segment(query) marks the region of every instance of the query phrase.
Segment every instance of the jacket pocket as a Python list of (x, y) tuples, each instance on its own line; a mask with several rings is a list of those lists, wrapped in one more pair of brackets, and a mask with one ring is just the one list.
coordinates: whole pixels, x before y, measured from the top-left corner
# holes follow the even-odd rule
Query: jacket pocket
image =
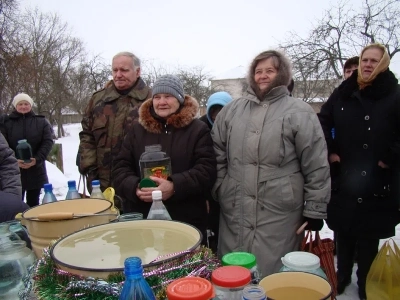
[(273, 179), (266, 182), (263, 186), (264, 190), (262, 194), (263, 196), (262, 202), (263, 206), (266, 206), (275, 210), (281, 211), (291, 211), (297, 209), (303, 205), (303, 193), (304, 179), (300, 173), (296, 173), (289, 176), (285, 176), (280, 178)]
[(96, 148), (101, 148), (105, 147), (107, 138), (107, 126), (108, 120), (106, 116), (102, 114), (95, 117), (92, 128), (92, 132), (96, 143)]
[(232, 178), (227, 174), (224, 179), (218, 191), (218, 197), (221, 210), (224, 214), (226, 218), (232, 222), (237, 223), (239, 218), (238, 209), (239, 205), (238, 205), (237, 201), (239, 190), (239, 184)]

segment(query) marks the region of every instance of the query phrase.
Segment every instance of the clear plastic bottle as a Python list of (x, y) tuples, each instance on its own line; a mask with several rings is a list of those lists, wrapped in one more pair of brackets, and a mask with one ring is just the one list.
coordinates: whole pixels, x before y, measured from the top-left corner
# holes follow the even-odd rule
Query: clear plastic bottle
[(160, 220), (172, 220), (165, 206), (162, 201), (162, 192), (158, 190), (152, 192), (152, 198), (153, 202), (149, 212), (148, 215), (147, 219)]
[(76, 181), (74, 180), (69, 180), (68, 183), (68, 191), (65, 199), (68, 200), (76, 199), (80, 199), (81, 197), (79, 193), (76, 188)]
[(243, 290), (243, 293), (242, 300), (266, 300), (266, 294), (264, 290), (261, 286), (257, 285), (248, 285), (250, 286), (246, 286)]
[(151, 288), (143, 276), (143, 271), (142, 262), (139, 257), (128, 257), (124, 263), (124, 267), (125, 281), (120, 295), (119, 300), (156, 300), (155, 296)]
[(100, 188), (100, 181), (98, 180), (93, 180), (92, 183), (92, 191), (90, 197), (91, 198), (102, 199), (106, 199)]
[(56, 202), (57, 200), (54, 194), (53, 193), (53, 189), (52, 184), (48, 183), (50, 184), (44, 184), (44, 193), (45, 193), (42, 199), (42, 204), (50, 203), (52, 202)]
[(32, 154), (32, 149), (30, 145), (25, 138), (21, 140), (19, 140), (17, 145), (16, 148), (17, 158), (22, 160), (26, 163), (30, 163), (33, 155)]

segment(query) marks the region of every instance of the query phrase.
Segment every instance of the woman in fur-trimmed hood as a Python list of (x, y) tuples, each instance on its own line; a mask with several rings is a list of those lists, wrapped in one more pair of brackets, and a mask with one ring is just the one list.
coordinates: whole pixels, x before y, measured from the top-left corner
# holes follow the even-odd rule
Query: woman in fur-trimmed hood
[(290, 97), (287, 87), (291, 79), (291, 65), (282, 53), (273, 50), (263, 52), (254, 59), (250, 66), (248, 77), (250, 86), (244, 96), (227, 104), (219, 114), (212, 130), (212, 135), (217, 158), (217, 180), (213, 190), (214, 197), (220, 204), (221, 210), (219, 240), (219, 256), (234, 251), (244, 251), (254, 253), (263, 277), (279, 271), (282, 266), (281, 258), (289, 252), (299, 250), (302, 236), (296, 234), (297, 229), (307, 220), (310, 229), (317, 230), (322, 227), (330, 194), (330, 181), (326, 147), (324, 136), (316, 114), (308, 104), (298, 99)]
[[(176, 76), (166, 75), (158, 78), (153, 87), (153, 98), (146, 100), (139, 109), (139, 123), (135, 124), (124, 140), (121, 151), (114, 163), (113, 174), (116, 193), (123, 198), (123, 213), (134, 212), (141, 212), (146, 218), (152, 202), (151, 194), (152, 190), (161, 190), (164, 203), (172, 219), (188, 223), (197, 227), (203, 234), (203, 239), (205, 240), (207, 212), (206, 203), (207, 196), (215, 181), (216, 175), (216, 164), (215, 155), (209, 129), (205, 123), (197, 119), (198, 103), (194, 98), (184, 94), (182, 83)], [(155, 177), (150, 177), (159, 187), (139, 189), (138, 185), (141, 179), (139, 160), (146, 146), (161, 145), (162, 150), (171, 160), (172, 174), (166, 179)]]

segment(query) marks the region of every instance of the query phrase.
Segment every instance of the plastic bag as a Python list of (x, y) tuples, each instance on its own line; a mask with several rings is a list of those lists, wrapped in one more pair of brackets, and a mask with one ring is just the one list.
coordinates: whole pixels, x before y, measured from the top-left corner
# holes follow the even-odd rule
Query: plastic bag
[[(367, 299), (392, 300), (396, 300), (400, 299), (400, 251), (394, 240), (390, 239), (383, 244), (372, 264), (369, 271), (366, 282), (366, 289)], [(390, 243), (391, 240), (393, 244), (393, 249)]]

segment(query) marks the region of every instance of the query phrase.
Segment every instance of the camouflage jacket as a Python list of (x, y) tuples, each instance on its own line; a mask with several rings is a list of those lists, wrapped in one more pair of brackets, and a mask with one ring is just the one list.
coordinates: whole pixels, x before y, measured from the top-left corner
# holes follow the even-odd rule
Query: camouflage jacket
[(100, 180), (102, 190), (110, 186), (112, 181), (111, 174), (114, 159), (120, 150), (123, 139), (128, 130), (137, 119), (138, 115), (137, 109), (145, 100), (151, 97), (151, 92), (142, 79), (139, 77), (137, 82), (133, 89), (126, 95), (122, 95), (117, 92), (113, 83), (109, 84), (103, 89), (93, 94), (86, 109), (82, 122), (82, 130), (79, 135), (80, 139), (79, 151), (80, 159), (79, 168), (82, 174), (88, 174), (88, 185), (95, 179)]

